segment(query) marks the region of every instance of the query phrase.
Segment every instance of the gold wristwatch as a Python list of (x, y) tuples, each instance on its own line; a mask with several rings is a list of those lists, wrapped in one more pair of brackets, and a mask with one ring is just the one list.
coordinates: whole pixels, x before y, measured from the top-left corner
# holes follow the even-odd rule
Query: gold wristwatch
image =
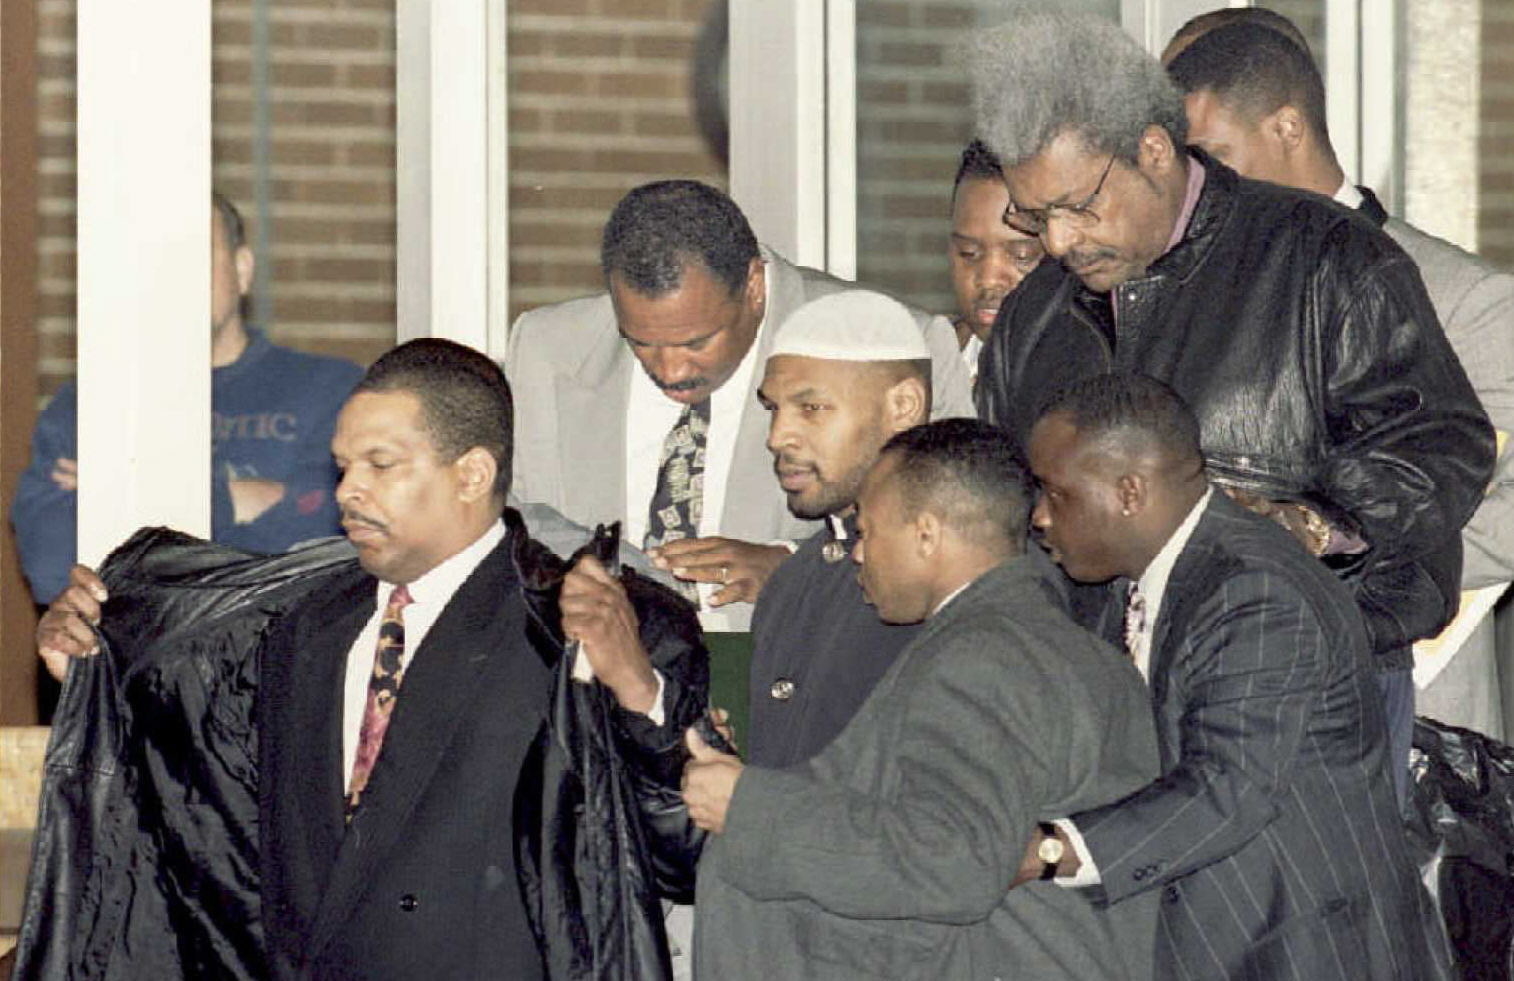
[(1042, 882), (1052, 880), (1057, 875), (1058, 865), (1064, 856), (1066, 847), (1057, 834), (1056, 826), (1049, 822), (1039, 822), (1039, 829), (1042, 835), (1042, 839), (1037, 848), (1037, 857), (1042, 861), (1043, 865), (1039, 878)]

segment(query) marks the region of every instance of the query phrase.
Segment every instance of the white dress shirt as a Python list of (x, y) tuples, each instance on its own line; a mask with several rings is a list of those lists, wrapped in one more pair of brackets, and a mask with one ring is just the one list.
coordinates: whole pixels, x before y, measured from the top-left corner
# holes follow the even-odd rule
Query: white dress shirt
[[(402, 673), (442, 612), (460, 587), (504, 538), (506, 526), (498, 519), (482, 536), (408, 585), (411, 601), (403, 610), (405, 638), (400, 660)], [(376, 584), (376, 609), (349, 649), (345, 668), (342, 731), (344, 787), (350, 782), (365, 708), (379, 631), (394, 585), (379, 580)], [(657, 725), (663, 724), (664, 677), (654, 670), (658, 681), (657, 697), (652, 710), (645, 714)], [(574, 670), (581, 680), (593, 679), (592, 670), (584, 678), (582, 671)], [(587, 666), (587, 660), (580, 655), (580, 662)], [(405, 693), (402, 680), (399, 697)]]
[[(655, 492), (663, 445), (685, 406), (667, 397), (638, 365), (632, 371), (625, 426), (625, 524), (622, 538), (638, 546), (645, 540), (651, 500)], [(731, 377), (712, 393), (698, 536), (705, 537), (721, 535), (720, 525), (742, 414), (747, 408), (763, 332), (769, 327), (765, 312), (749, 349)], [(705, 630), (720, 631), (734, 629), (724, 609), (709, 607), (709, 598), (721, 585), (700, 583), (698, 589), (701, 602), (700, 621)], [(772, 278), (768, 278), (765, 285), (770, 295)]]
[[(1147, 603), (1147, 612), (1142, 631), (1144, 642), (1137, 647), (1141, 655), (1136, 658), (1136, 666), (1149, 684), (1150, 680), (1149, 654), (1171, 573), (1194, 531), (1214, 491), (1210, 487), (1193, 507), (1142, 573), (1136, 585)], [(1079, 871), (1073, 876), (1059, 876), (1053, 881), (1067, 887), (1079, 887), (1100, 884), (1101, 877), (1087, 850), (1084, 840), (1071, 819), (1060, 819), (1054, 822), (1068, 838), (1080, 861)]]
[[(497, 521), (479, 538), (408, 585), (412, 602), (403, 611), (405, 640), (401, 656), (401, 671), (405, 670), (444, 608), (458, 589), (490, 552), (503, 540), (505, 529), (502, 521)], [(345, 671), (342, 731), (344, 788), (352, 773), (380, 627), (394, 585), (380, 581), (376, 585), (376, 609), (349, 649)], [(404, 688), (402, 680), (400, 692), (402, 698)]]

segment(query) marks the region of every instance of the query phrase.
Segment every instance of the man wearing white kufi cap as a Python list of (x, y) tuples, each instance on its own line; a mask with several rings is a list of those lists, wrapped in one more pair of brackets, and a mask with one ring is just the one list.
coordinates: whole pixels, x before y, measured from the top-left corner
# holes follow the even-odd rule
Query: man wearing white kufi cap
[[(792, 517), (769, 473), (762, 444), (767, 422), (754, 394), (777, 331), (806, 302), (851, 286), (820, 271), (793, 265), (759, 242), (738, 206), (725, 193), (695, 180), (655, 181), (633, 189), (614, 207), (605, 226), (600, 254), (606, 292), (527, 312), (512, 327), (506, 359), (517, 411), (513, 491), (520, 500), (548, 505), (583, 526), (620, 519), (626, 540), (641, 547), (699, 597), (705, 631), (748, 631), (754, 601), (775, 567), (790, 556), (788, 543), (811, 536), (819, 525)], [(973, 415), (969, 379), (948, 320), (911, 308), (915, 323), (931, 350), (937, 415)]]
[(930, 353), (908, 309), (882, 294), (850, 289), (814, 300), (797, 310), (777, 333), (757, 395), (771, 417), (767, 444), (789, 509), (797, 519), (825, 519), (826, 524), (774, 573), (760, 597), (754, 614), (750, 701), (750, 733), (740, 736), (750, 762), (777, 768), (805, 761), (823, 749), (842, 729), (919, 628), (884, 624), (863, 598), (849, 554), (856, 537), (855, 502), (863, 478), (889, 436), (925, 421), (930, 413)]

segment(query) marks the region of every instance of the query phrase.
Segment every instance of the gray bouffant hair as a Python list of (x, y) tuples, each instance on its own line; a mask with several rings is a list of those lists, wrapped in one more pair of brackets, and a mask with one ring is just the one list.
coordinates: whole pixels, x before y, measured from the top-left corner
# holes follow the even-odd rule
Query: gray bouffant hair
[(1136, 160), (1141, 134), (1152, 124), (1165, 129), (1178, 149), (1185, 145), (1187, 128), (1183, 97), (1160, 64), (1115, 23), (1092, 15), (1068, 13), (1042, 7), (1027, 7), (999, 26), (979, 32), (963, 46), (972, 80), (978, 134), (999, 156), (1006, 167), (1015, 166), (1038, 154), (1066, 130), (1077, 132), (1090, 152), (1115, 154), (1132, 163)]

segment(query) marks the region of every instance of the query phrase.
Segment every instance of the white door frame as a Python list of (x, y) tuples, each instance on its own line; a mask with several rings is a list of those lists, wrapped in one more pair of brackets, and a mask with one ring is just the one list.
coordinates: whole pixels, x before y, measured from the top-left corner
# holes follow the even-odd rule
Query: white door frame
[(499, 356), (504, 350), (509, 300), (507, 39), (506, 0), (396, 0), (396, 297), (398, 341), (425, 336), (446, 337)]
[(210, 300), (211, 0), (162, 0), (146, 18), (138, 5), (102, 0), (77, 5), (77, 175), (78, 525), (79, 560), (94, 565), (139, 527), (162, 524), (205, 537), (210, 532)]

